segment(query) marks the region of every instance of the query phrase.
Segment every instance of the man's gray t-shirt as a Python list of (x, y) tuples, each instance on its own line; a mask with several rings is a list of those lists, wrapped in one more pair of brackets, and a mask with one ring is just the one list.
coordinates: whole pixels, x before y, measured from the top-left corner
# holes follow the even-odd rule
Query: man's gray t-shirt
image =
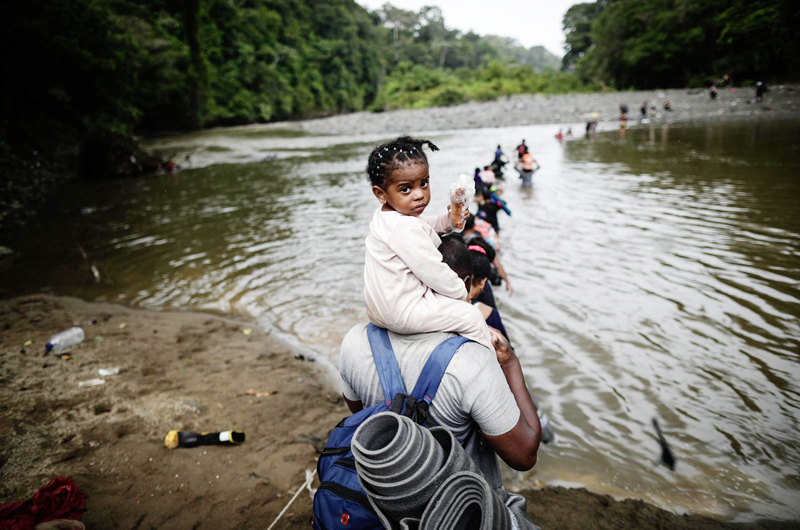
[[(478, 466), (491, 486), (496, 489), (503, 487), (495, 452), (481, 439), (479, 431), (492, 436), (504, 435), (516, 425), (520, 417), (520, 411), (494, 353), (474, 342), (467, 342), (459, 348), (448, 366), (430, 408), (429, 426), (441, 425), (447, 427), (455, 436)], [(358, 324), (349, 331), (342, 343), (339, 363), (342, 393), (350, 401), (361, 401), (365, 408), (392, 397), (384, 397), (367, 335), (367, 324)], [(389, 336), (407, 391), (413, 389), (425, 363), (434, 349), (446, 339), (456, 335), (451, 333), (427, 333), (411, 335), (401, 335), (389, 332)]]

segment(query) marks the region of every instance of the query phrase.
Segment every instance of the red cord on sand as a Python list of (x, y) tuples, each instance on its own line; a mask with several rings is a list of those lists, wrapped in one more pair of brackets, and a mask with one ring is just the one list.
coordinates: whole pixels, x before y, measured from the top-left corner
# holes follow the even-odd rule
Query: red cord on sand
[(85, 511), (85, 496), (74, 481), (61, 477), (56, 477), (51, 482), (44, 486), (29, 499), (0, 505), (0, 530), (32, 530), (37, 524), (58, 519), (79, 520)]

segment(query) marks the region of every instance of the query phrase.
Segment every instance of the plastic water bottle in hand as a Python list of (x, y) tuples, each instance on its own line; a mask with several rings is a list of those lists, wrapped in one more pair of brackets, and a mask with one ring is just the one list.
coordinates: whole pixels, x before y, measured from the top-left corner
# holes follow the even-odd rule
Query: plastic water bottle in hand
[(461, 174), (456, 182), (452, 183), (450, 187), (450, 199), (451, 207), (450, 212), (453, 231), (459, 233), (463, 231), (469, 212), (469, 207), (470, 201), (475, 194), (475, 188), (474, 179), (465, 174)]
[(46, 352), (55, 351), (61, 351), (80, 343), (86, 338), (83, 329), (80, 327), (73, 327), (51, 337), (46, 345)]

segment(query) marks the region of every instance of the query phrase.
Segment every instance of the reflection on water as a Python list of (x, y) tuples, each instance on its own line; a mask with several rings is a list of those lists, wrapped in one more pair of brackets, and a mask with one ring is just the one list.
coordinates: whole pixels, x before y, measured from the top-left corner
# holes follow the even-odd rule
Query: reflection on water
[[(623, 139), (617, 130), (557, 143), (549, 126), (434, 133), (441, 151), (431, 156), (433, 198), (429, 213), (445, 208), (447, 185), (460, 173), (488, 162), (498, 142), (509, 152), (524, 136), (543, 169), (535, 174), (533, 189), (522, 190), (512, 175), (504, 186), (513, 218), (502, 217), (501, 258), (515, 287), (514, 297), (495, 291), (508, 329), (523, 360), (529, 384), (557, 426), (557, 442), (544, 448), (535, 472), (507, 475), (511, 485), (580, 484), (618, 496), (640, 497), (669, 508), (740, 518), (800, 516), (799, 371), (800, 355), (800, 124), (761, 122), (629, 129)], [(213, 131), (153, 142), (161, 152), (187, 153), (206, 147), (191, 158), (192, 167), (173, 175), (69, 186), (39, 221), (10, 244), (23, 255), (9, 272), (6, 294), (44, 290), (147, 307), (201, 309), (249, 315), (298, 346), (335, 357), (339, 341), (352, 324), (366, 319), (362, 292), (363, 242), (375, 203), (363, 173), (366, 157), (378, 137), (306, 137), (265, 130)], [(660, 452), (649, 419), (658, 417), (679, 461), (675, 474), (655, 464)], [(96, 264), (103, 281), (94, 284), (88, 262)], [(279, 154), (278, 161), (262, 161), (267, 154)]]

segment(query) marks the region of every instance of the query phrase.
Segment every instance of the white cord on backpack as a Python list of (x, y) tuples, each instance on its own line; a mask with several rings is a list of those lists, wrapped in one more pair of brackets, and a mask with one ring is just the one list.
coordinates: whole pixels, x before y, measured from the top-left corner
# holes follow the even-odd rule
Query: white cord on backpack
[(316, 473), (316, 469), (310, 474), (310, 470), (306, 470), (306, 480), (303, 485), (299, 487), (294, 495), (272, 523), (266, 530), (271, 530), (293, 502), (301, 492), (307, 488), (310, 490), (310, 486)]

